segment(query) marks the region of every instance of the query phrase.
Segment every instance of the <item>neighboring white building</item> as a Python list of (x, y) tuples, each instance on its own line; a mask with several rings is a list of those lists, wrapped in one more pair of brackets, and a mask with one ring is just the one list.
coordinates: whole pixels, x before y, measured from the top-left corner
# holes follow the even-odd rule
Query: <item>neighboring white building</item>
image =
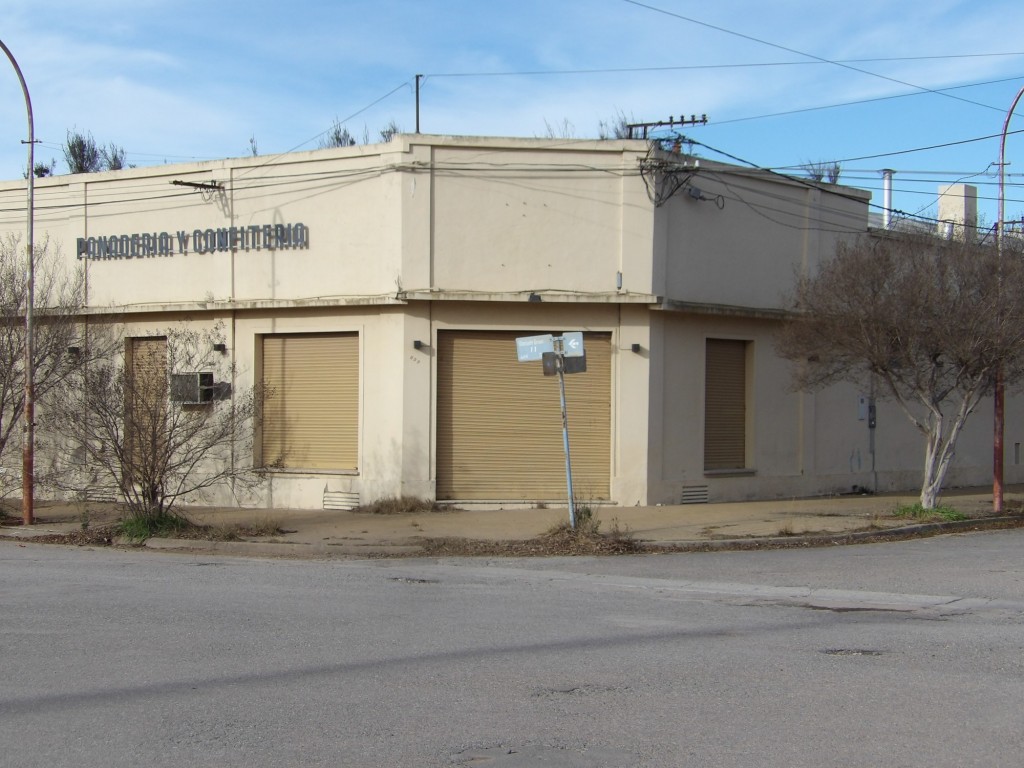
[[(60, 247), (69, 268), (85, 267), (90, 312), (121, 314), (129, 337), (145, 338), (181, 321), (204, 328), (223, 323), (236, 391), (263, 380), (277, 391), (256, 437), (255, 466), (280, 463), (250, 500), (252, 506), (318, 508), (328, 500), (366, 501), (398, 495), (509, 505), (564, 500), (565, 485), (557, 379), (542, 376), (541, 363), (517, 363), (515, 337), (583, 330), (588, 372), (567, 377), (574, 478), (579, 498), (625, 505), (801, 496), (849, 491), (856, 486), (914, 490), (920, 479), (921, 441), (900, 413), (880, 405), (874, 458), (860, 392), (844, 386), (814, 395), (790, 392), (789, 365), (773, 352), (773, 332), (793, 279), (831, 257), (839, 240), (867, 232), (869, 192), (806, 182), (649, 149), (647, 142), (476, 138), (399, 134), (388, 144), (40, 179), (36, 187), (36, 231)], [(949, 484), (986, 483), (991, 473), (991, 424), (977, 415), (961, 440)], [(0, 232), (24, 229), (24, 181), (0, 184)], [(1007, 415), (1008, 482), (1020, 482), (1019, 420), (1015, 401)], [(227, 491), (206, 501), (226, 503)]]

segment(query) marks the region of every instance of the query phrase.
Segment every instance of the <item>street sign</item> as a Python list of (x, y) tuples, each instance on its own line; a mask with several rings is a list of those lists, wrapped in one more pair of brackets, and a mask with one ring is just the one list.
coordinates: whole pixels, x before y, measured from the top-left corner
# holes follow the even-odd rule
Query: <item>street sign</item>
[(563, 344), (563, 355), (568, 358), (584, 356), (583, 332), (567, 332), (562, 336)]
[(544, 334), (533, 336), (516, 338), (518, 362), (542, 361), (544, 352), (554, 352), (554, 342), (552, 334)]
[(584, 349), (582, 332), (569, 332), (559, 337), (547, 334), (516, 338), (518, 362), (542, 361), (542, 369), (545, 376), (558, 376), (560, 389), (563, 443), (565, 457), (570, 527), (576, 529), (576, 518), (572, 476), (565, 388), (565, 374), (586, 372), (586, 359)]

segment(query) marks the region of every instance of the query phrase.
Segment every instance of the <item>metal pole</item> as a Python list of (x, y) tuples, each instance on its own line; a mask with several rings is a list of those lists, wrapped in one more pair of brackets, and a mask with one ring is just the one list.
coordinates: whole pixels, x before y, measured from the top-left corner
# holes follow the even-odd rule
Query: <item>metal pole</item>
[[(1002, 513), (1004, 504), (1003, 472), (1004, 466), (1004, 401), (1005, 397), (1002, 365), (997, 369), (994, 393), (993, 488), (993, 513)], [(996, 234), (997, 258), (999, 265), (1001, 284), (1002, 257), (1003, 253), (1003, 229), (1005, 198), (1005, 152), (1007, 135), (1010, 121), (1016, 107), (1024, 94), (1024, 86), (1018, 92), (1006, 114), (1001, 135), (999, 158), (998, 209), (997, 213)]]
[(415, 75), (415, 133), (420, 134), (420, 85), (423, 77), (422, 73)]
[(561, 349), (557, 353), (557, 368), (559, 377), (563, 440), (565, 459), (567, 484), (570, 527), (576, 530), (576, 518), (572, 477), (569, 440), (565, 388), (564, 359)]
[(30, 97), (26, 82), (15, 58), (7, 46), (0, 40), (0, 46), (14, 67), (22, 88), (26, 105), (28, 126), (27, 209), (27, 237), (26, 250), (27, 272), (26, 278), (25, 341), (24, 365), (25, 369), (23, 466), (22, 481), (22, 503), (23, 525), (32, 525), (34, 521), (34, 320), (33, 316), (34, 292), (34, 123)]

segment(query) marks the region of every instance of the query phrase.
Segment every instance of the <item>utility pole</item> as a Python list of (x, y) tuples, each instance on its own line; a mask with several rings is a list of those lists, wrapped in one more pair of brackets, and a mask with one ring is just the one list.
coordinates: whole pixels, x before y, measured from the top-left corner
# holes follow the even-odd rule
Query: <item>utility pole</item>
[[(1004, 407), (1005, 391), (1002, 365), (997, 370), (993, 395), (994, 403), (993, 476), (993, 512), (999, 514), (1003, 512), (1004, 502), (1003, 474), (1004, 466)], [(1005, 192), (1005, 152), (1007, 135), (1010, 121), (1014, 111), (1024, 94), (1024, 86), (1018, 92), (1006, 114), (1001, 135), (999, 163), (998, 206), (996, 228), (996, 241), (1000, 288), (1003, 253)]]
[(420, 90), (422, 81), (424, 76), (421, 74), (415, 74), (415, 133), (420, 134)]
[(682, 127), (690, 125), (707, 124), (708, 120), (706, 113), (700, 116), (692, 115), (687, 119), (683, 114), (677, 119), (672, 116), (666, 121), (643, 122), (637, 123), (627, 123), (626, 127), (629, 132), (629, 139), (648, 139), (650, 129)]
[(28, 123), (28, 139), (26, 143), (28, 147), (27, 190), (27, 214), (26, 257), (27, 265), (26, 288), (24, 373), (25, 379), (24, 404), (24, 428), (22, 486), (22, 509), (24, 525), (34, 525), (34, 308), (34, 123), (30, 95), (19, 65), (8, 47), (0, 40), (0, 46), (14, 67), (22, 88), (26, 106)]

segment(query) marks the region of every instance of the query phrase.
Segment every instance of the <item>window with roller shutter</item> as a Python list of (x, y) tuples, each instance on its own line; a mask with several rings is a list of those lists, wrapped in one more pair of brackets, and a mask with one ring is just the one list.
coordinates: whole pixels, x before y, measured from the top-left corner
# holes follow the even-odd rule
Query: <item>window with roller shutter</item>
[(357, 333), (265, 335), (261, 338), (263, 383), (269, 394), (264, 405), (260, 442), (263, 465), (298, 469), (356, 470), (358, 465), (359, 419), (359, 338)]

